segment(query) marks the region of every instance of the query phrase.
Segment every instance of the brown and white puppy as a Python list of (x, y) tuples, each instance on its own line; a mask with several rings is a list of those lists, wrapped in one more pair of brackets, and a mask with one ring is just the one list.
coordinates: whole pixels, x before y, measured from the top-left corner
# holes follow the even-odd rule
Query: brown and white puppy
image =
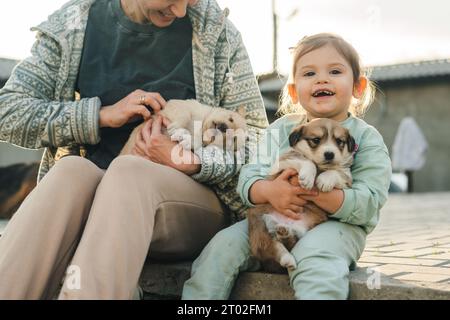
[[(315, 184), (321, 192), (328, 192), (335, 188), (343, 189), (352, 185), (352, 180), (350, 168), (353, 161), (353, 155), (356, 146), (354, 138), (350, 135), (349, 131), (334, 120), (321, 118), (294, 128), (289, 137), (290, 148), (271, 169), (271, 180), (279, 175), (284, 169), (291, 168), (295, 169), (298, 173), (299, 184), (304, 188), (310, 190)], [(308, 202), (303, 209), (300, 220), (290, 219), (275, 211), (271, 205), (256, 206), (248, 211), (249, 233), (250, 244), (252, 255), (261, 261), (264, 269), (274, 272), (282, 272), (284, 268), (295, 269), (297, 264), (290, 251), (299, 239), (309, 230), (328, 219), (327, 213), (312, 202)]]
[[(213, 107), (202, 104), (195, 100), (174, 100), (168, 101), (165, 107), (158, 114), (167, 118), (171, 123), (168, 127), (166, 133), (170, 136), (173, 141), (177, 141), (186, 149), (197, 150), (198, 148), (212, 144), (224, 149), (237, 151), (238, 146), (244, 146), (246, 135), (245, 107), (238, 108), (237, 112), (218, 107)], [(144, 123), (135, 128), (132, 132), (129, 139), (119, 155), (130, 154), (135, 142), (136, 136), (140, 129)]]

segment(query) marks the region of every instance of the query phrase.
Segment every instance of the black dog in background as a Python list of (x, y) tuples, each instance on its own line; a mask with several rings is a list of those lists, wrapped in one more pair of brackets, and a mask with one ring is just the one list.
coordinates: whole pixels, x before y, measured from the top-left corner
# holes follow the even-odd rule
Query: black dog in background
[(23, 201), (36, 185), (39, 166), (39, 163), (35, 163), (27, 164), (21, 163), (0, 168), (0, 219), (10, 219), (17, 210)]

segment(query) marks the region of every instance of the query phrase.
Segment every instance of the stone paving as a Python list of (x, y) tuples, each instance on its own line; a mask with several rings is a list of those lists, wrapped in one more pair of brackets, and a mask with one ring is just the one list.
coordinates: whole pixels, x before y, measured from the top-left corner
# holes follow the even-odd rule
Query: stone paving
[(368, 236), (366, 248), (358, 263), (358, 267), (367, 267), (398, 281), (423, 287), (434, 288), (450, 292), (450, 193), (431, 193), (427, 194), (391, 194), (387, 203), (381, 212), (380, 222), (375, 230)]

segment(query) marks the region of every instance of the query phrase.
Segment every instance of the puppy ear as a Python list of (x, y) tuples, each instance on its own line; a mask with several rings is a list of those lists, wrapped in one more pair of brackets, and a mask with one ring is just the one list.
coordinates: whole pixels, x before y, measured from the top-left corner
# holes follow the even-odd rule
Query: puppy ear
[(240, 105), (242, 106), (239, 106), (237, 110), (235, 111), (244, 118), (246, 117), (246, 109), (244, 105)]
[(290, 135), (289, 136), (289, 143), (291, 147), (292, 147), (299, 142), (302, 136), (303, 132), (303, 126), (299, 126), (301, 127), (294, 129)]
[(349, 152), (354, 152), (356, 147), (356, 143), (353, 137), (349, 134), (348, 133), (347, 143), (347, 147)]

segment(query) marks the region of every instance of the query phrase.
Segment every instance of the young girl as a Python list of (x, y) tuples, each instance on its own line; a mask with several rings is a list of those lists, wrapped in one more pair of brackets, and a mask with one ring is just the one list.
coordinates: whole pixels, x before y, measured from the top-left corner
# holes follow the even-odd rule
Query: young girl
[[(269, 203), (279, 212), (295, 219), (306, 200), (311, 201), (329, 213), (329, 220), (308, 231), (291, 251), (297, 262), (297, 268), (288, 274), (297, 299), (347, 299), (349, 291), (349, 270), (354, 267), (364, 248), (367, 234), (373, 230), (379, 220), (379, 211), (386, 201), (391, 173), (390, 157), (382, 138), (376, 129), (357, 117), (363, 113), (371, 101), (372, 88), (367, 78), (362, 73), (357, 52), (351, 45), (338, 36), (330, 34), (318, 34), (303, 38), (293, 50), (293, 65), (290, 77), (284, 91), (283, 111), (297, 111), (297, 114), (289, 114), (274, 122), (266, 131), (265, 138), (261, 141), (259, 150), (271, 151), (257, 154), (256, 160), (242, 168), (238, 186), (239, 193), (248, 206)], [(289, 148), (288, 138), (291, 131), (301, 121), (309, 121), (316, 118), (328, 118), (336, 120), (349, 129), (358, 146), (352, 167), (353, 187), (343, 190), (335, 189), (330, 192), (306, 191), (294, 183), (290, 183), (297, 174), (294, 170), (285, 170), (277, 179), (270, 181), (265, 179), (270, 168), (277, 158)], [(210, 242), (193, 264), (191, 278), (184, 284), (183, 299), (227, 299), (239, 272), (257, 269), (259, 265), (250, 255), (248, 236), (248, 222), (244, 220), (218, 233)], [(298, 112), (302, 112), (305, 116), (299, 116)]]

